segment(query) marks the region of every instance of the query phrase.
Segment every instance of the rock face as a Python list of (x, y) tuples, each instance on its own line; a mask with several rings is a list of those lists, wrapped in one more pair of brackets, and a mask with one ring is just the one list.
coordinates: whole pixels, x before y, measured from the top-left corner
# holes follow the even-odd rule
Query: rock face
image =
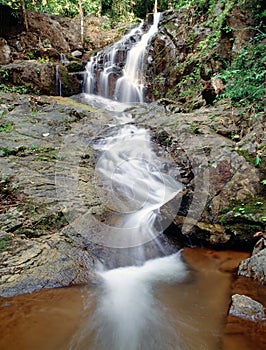
[[(165, 146), (167, 150), (180, 166), (181, 170), (181, 178), (187, 191), (180, 208), (176, 208), (176, 212), (170, 215), (175, 218), (176, 227), (172, 227), (168, 232), (178, 236), (178, 229), (187, 237), (186, 244), (191, 241), (197, 244), (205, 244), (215, 247), (233, 247), (238, 249), (251, 250), (255, 243), (254, 234), (258, 231), (263, 231), (265, 226), (264, 218), (265, 206), (263, 187), (260, 183), (263, 175), (250, 158), (244, 158), (245, 152), (241, 149), (245, 138), (250, 138), (249, 127), (245, 128), (245, 121), (241, 122), (241, 110), (234, 110), (225, 103), (207, 109), (203, 107), (192, 113), (179, 113), (179, 104), (167, 106), (163, 100), (161, 106), (151, 104), (146, 111), (136, 118), (137, 122), (148, 126), (154, 129), (154, 140)], [(262, 135), (263, 125), (263, 119), (254, 121), (252, 128), (258, 130), (258, 135)], [(241, 127), (246, 135), (240, 142), (234, 141), (231, 133), (241, 133)], [(239, 125), (240, 129), (236, 129), (234, 125)], [(166, 206), (165, 213), (170, 209)], [(234, 114), (235, 121), (231, 118)]]
[[(26, 61), (18, 61), (1, 66), (0, 79), (0, 83), (4, 84), (7, 83), (22, 89), (26, 94), (26, 92), (38, 94), (53, 95), (58, 95), (57, 86), (60, 80), (62, 93), (64, 96), (68, 96), (79, 93), (82, 88), (82, 82), (79, 76), (73, 74), (69, 74), (66, 68), (52, 62), (43, 63), (36, 60), (30, 60)], [(59, 74), (57, 76), (56, 72), (57, 66)]]
[[(250, 9), (244, 8), (230, 1), (225, 8), (218, 3), (214, 10), (204, 8), (201, 13), (196, 7), (184, 8), (174, 12), (169, 11), (164, 13), (158, 33), (152, 40), (148, 54), (147, 67), (147, 96), (148, 100), (154, 100), (160, 98), (178, 99), (183, 102), (191, 103), (203, 88), (202, 83), (207, 84), (212, 84), (211, 78), (215, 77), (225, 65), (226, 62), (230, 62), (236, 55), (249, 41), (255, 34), (254, 30), (248, 28), (256, 27), (256, 20)], [(212, 98), (207, 100), (207, 104), (212, 103), (214, 95)]]
[[(84, 71), (86, 61), (91, 54), (90, 50), (99, 50), (111, 43), (117, 38), (118, 34), (117, 30), (111, 30), (107, 32), (101, 31), (101, 26), (105, 20), (88, 16), (85, 20), (85, 42), (82, 44), (80, 40), (80, 26), (78, 20), (32, 11), (27, 11), (29, 29), (27, 32), (23, 26), (19, 21), (21, 15), (7, 6), (0, 5), (0, 14), (1, 18), (0, 31), (0, 84), (4, 84), (8, 86), (19, 86), (23, 87), (24, 91), (44, 94), (49, 95), (60, 95), (56, 86), (56, 66), (59, 66), (61, 91), (63, 96), (70, 96), (78, 93), (82, 91), (82, 80), (83, 76), (80, 72)], [(73, 65), (77, 66), (73, 71)]]

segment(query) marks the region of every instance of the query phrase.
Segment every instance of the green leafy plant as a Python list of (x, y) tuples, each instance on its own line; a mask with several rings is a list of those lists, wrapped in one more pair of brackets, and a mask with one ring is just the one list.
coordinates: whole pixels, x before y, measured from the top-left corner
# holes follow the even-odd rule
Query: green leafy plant
[(264, 86), (266, 74), (264, 63), (266, 60), (266, 53), (265, 46), (262, 42), (262, 39), (266, 37), (265, 35), (259, 34), (250, 44), (246, 46), (227, 69), (222, 72), (219, 76), (226, 84), (226, 91), (222, 97), (230, 98), (234, 105), (239, 105), (256, 104), (257, 109), (260, 110), (263, 108), (265, 93), (265, 86)]
[(4, 81), (8, 81), (10, 74), (10, 72), (8, 70), (4, 69), (0, 69), (0, 78)]

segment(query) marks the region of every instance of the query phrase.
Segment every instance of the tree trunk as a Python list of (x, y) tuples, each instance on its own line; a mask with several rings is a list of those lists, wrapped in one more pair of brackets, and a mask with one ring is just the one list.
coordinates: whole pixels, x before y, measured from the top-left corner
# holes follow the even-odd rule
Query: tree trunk
[(28, 31), (28, 20), (26, 10), (25, 2), (24, 0), (20, 0), (21, 7), (23, 19), (24, 24), (26, 31), (27, 33)]
[(157, 2), (159, 1), (155, 0), (154, 5), (154, 11), (152, 12), (157, 13)]
[(80, 33), (81, 43), (83, 46), (84, 42), (84, 18), (82, 4), (82, 0), (79, 0), (79, 7), (80, 23)]

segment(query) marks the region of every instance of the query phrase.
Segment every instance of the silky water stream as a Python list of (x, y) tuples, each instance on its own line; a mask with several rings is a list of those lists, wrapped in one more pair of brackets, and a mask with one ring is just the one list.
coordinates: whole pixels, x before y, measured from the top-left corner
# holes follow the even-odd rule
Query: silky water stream
[[(116, 45), (106, 60), (100, 79), (100, 89), (96, 92), (95, 71), (97, 58), (92, 59), (87, 68), (88, 74), (86, 92), (81, 98), (86, 103), (111, 110), (115, 114), (118, 106), (117, 122), (90, 144), (99, 154), (95, 170), (103, 188), (108, 191), (113, 213), (112, 223), (101, 243), (114, 254), (106, 264), (99, 264), (96, 270), (98, 281), (97, 285), (48, 290), (8, 299), (0, 299), (0, 322), (1, 326), (0, 349), (5, 350), (182, 350), (216, 350), (222, 348), (222, 333), (228, 305), (231, 275), (228, 271), (244, 256), (239, 253), (214, 253), (208, 250), (187, 248), (182, 251), (168, 244), (166, 248), (161, 236), (168, 223), (161, 217), (160, 208), (175, 197), (182, 189), (178, 168), (168, 160), (160, 150), (155, 150), (148, 130), (135, 126), (131, 114), (121, 113), (125, 107), (119, 103), (92, 95), (92, 93), (110, 97), (108, 79), (118, 51)], [(144, 51), (152, 35), (156, 32), (160, 16), (155, 18), (154, 23), (146, 33), (142, 33), (142, 26), (133, 30), (134, 35), (139, 32), (140, 39), (133, 48), (126, 64), (113, 92), (113, 99), (123, 102), (143, 102), (143, 86), (142, 75)], [(153, 243), (153, 254), (147, 254), (146, 247)], [(155, 250), (158, 257), (154, 257)]]

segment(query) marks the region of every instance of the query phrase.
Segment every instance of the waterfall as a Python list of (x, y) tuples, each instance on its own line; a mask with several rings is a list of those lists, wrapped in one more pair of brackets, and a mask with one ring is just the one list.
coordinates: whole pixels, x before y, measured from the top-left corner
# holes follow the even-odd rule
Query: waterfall
[[(83, 101), (95, 105), (105, 102), (107, 110), (115, 112), (114, 102), (125, 109), (116, 113), (117, 125), (111, 125), (109, 130), (102, 137), (98, 136), (90, 145), (99, 152), (95, 172), (101, 188), (108, 193), (107, 204), (112, 212), (111, 223), (100, 224), (102, 231), (100, 235), (104, 237), (100, 244), (111, 248), (125, 248), (124, 262), (119, 261), (115, 268), (109, 269), (102, 265), (96, 272), (100, 280), (97, 290), (97, 303), (92, 326), (85, 326), (71, 343), (71, 349), (116, 350), (178, 350), (182, 348), (177, 336), (165, 314), (165, 310), (159, 305), (154, 292), (155, 288), (160, 284), (181, 283), (187, 274), (187, 269), (180, 252), (146, 261), (144, 243), (153, 241), (158, 246), (157, 252), (163, 253), (160, 242), (157, 238), (163, 231), (160, 208), (175, 197), (182, 189), (182, 184), (177, 180), (179, 173), (178, 168), (163, 156), (163, 151), (155, 153), (149, 130), (132, 125), (133, 117), (124, 111), (130, 107), (124, 103), (143, 102), (145, 89), (144, 66), (145, 51), (150, 40), (157, 30), (161, 14), (154, 14), (154, 22), (145, 33), (143, 24), (133, 29), (122, 39), (104, 53), (100, 53), (89, 61), (86, 67), (87, 74), (84, 85), (85, 93), (82, 97)], [(136, 259), (133, 266), (126, 255), (133, 246), (142, 258)], [(127, 44), (134, 37), (135, 43), (127, 53), (126, 62), (122, 70), (120, 65), (125, 53)], [(111, 101), (105, 98), (111, 98), (116, 101)]]
[(100, 52), (87, 63), (86, 68), (86, 77), (84, 83), (84, 93), (94, 94), (113, 99), (122, 102), (144, 102), (145, 81), (144, 76), (144, 57), (147, 46), (151, 39), (157, 31), (160, 19), (160, 13), (156, 13), (152, 24), (147, 32), (145, 32), (146, 25), (142, 23), (138, 26), (134, 28), (119, 41), (104, 51)]
[(62, 83), (60, 75), (60, 66), (58, 65), (56, 65), (56, 92), (58, 96), (62, 96)]
[(154, 22), (147, 33), (143, 34), (141, 39), (129, 52), (127, 57), (126, 64), (123, 71), (123, 76), (119, 78), (116, 84), (115, 92), (114, 96), (116, 100), (123, 102), (143, 102), (144, 96), (144, 89), (145, 85), (144, 76), (144, 55), (148, 44), (150, 40), (157, 31), (160, 18), (160, 13), (156, 13), (154, 16)]

